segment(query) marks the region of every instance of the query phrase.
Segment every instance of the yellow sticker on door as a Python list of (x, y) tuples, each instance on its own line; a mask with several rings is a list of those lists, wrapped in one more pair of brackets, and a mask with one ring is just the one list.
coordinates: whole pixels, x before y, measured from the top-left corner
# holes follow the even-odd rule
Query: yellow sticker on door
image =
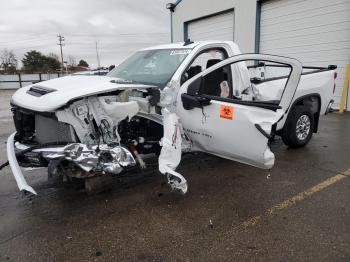
[(221, 105), (220, 108), (220, 118), (224, 118), (230, 120), (234, 119), (233, 118), (234, 111), (234, 107), (233, 106)]

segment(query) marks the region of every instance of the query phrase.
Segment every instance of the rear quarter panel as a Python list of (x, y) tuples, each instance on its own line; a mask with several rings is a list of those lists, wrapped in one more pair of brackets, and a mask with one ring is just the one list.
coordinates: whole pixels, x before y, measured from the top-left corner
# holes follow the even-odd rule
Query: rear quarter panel
[[(302, 75), (297, 89), (291, 104), (291, 106), (288, 112), (289, 113), (295, 103), (301, 99), (306, 96), (319, 95), (321, 99), (320, 115), (326, 114), (325, 113), (328, 105), (333, 97), (333, 89), (335, 81), (334, 76), (335, 71), (333, 70), (326, 71), (317, 73)], [(283, 127), (287, 118), (287, 114), (277, 125), (277, 130), (281, 130)]]

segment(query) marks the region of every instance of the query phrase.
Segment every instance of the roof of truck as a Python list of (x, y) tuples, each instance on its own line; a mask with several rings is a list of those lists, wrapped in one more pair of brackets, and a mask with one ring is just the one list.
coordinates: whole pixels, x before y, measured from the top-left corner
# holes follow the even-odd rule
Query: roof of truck
[(200, 41), (194, 42), (190, 44), (186, 45), (183, 44), (185, 44), (184, 42), (180, 42), (168, 44), (161, 45), (149, 47), (141, 50), (145, 50), (162, 49), (192, 49), (197, 46), (200, 45), (216, 44), (225, 42), (229, 43), (227, 42), (234, 43), (231, 41), (223, 41), (215, 40), (212, 40), (208, 41)]

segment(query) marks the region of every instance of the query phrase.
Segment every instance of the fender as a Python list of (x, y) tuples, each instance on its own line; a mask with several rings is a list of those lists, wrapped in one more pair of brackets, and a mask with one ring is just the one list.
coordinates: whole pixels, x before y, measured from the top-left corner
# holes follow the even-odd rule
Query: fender
[(313, 93), (309, 94), (302, 96), (298, 98), (293, 102), (291, 107), (290, 107), (286, 113), (287, 114), (287, 118), (286, 118), (287, 120), (292, 109), (302, 101), (306, 99), (307, 98), (315, 97), (317, 98), (319, 103), (318, 104), (318, 109), (315, 115), (314, 122), (314, 133), (317, 133), (318, 129), (319, 119), (321, 109), (321, 105), (322, 103), (320, 94), (316, 93)]

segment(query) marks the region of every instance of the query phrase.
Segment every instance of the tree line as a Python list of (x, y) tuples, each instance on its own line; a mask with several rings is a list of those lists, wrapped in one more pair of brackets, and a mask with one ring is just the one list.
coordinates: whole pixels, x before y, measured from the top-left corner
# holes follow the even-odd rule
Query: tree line
[[(21, 70), (29, 73), (46, 72), (55, 72), (61, 69), (61, 63), (58, 56), (56, 54), (52, 53), (45, 55), (40, 52), (35, 50), (30, 51), (26, 52), (21, 60), (23, 66), (22, 66)], [(16, 56), (12, 50), (4, 49), (0, 53), (0, 68), (2, 68), (4, 73), (16, 73), (18, 66), (18, 60)], [(68, 57), (67, 65), (70, 69), (78, 67), (89, 67), (88, 63), (85, 60), (81, 59), (78, 64), (73, 56)]]

